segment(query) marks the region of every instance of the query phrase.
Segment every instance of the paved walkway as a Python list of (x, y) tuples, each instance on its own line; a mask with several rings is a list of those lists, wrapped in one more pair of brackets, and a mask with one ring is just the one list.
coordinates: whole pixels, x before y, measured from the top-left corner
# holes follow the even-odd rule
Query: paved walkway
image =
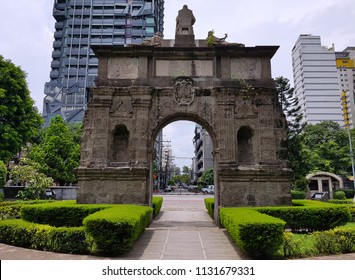
[[(1, 244), (0, 245), (0, 260), (89, 260), (112, 259), (139, 260), (220, 260), (240, 260), (246, 258), (233, 243), (224, 229), (221, 229), (216, 226), (206, 212), (203, 199), (207, 196), (201, 195), (173, 195), (164, 195), (164, 199), (163, 206), (160, 213), (149, 227), (141, 236), (129, 253), (119, 258), (108, 258), (93, 256), (81, 255), (63, 254), (27, 249)], [(343, 260), (355, 260), (355, 254), (309, 258), (312, 259)]]

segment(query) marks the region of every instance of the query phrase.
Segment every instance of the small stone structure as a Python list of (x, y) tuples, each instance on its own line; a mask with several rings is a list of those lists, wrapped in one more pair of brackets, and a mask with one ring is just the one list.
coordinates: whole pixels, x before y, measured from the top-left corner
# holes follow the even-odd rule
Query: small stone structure
[(308, 188), (309, 192), (309, 197), (313, 197), (314, 193), (323, 192), (327, 193), (328, 200), (329, 199), (333, 199), (333, 194), (336, 190), (340, 190), (344, 189), (344, 185), (343, 178), (335, 174), (327, 172), (320, 171), (320, 172), (313, 173), (306, 176), (306, 179), (309, 180)]
[(286, 137), (286, 120), (278, 103), (274, 81), (271, 77), (271, 68), (270, 61), (277, 50), (277, 46), (244, 47), (232, 44), (207, 47), (206, 40), (194, 40), (194, 46), (190, 46), (191, 33), (187, 33), (185, 39), (181, 33), (175, 40), (162, 40), (160, 46), (118, 47), (106, 46), (94, 47), (94, 51), (99, 59), (99, 72), (89, 105), (84, 118), (84, 136), (82, 141), (80, 166), (78, 170), (79, 189), (77, 199), (78, 203), (132, 203), (146, 205), (152, 205), (152, 169), (154, 157), (154, 141), (159, 131), (169, 123), (179, 120), (190, 120), (202, 125), (210, 135), (214, 146), (215, 178), (215, 202), (217, 219), (219, 207), (239, 206), (286, 205), (291, 204), (290, 187), (290, 171), (287, 166), (285, 141)]

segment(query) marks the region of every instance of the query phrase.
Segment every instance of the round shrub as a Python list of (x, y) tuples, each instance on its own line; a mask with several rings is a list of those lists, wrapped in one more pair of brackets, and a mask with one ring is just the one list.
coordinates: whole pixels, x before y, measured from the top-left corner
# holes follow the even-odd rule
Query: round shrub
[(307, 194), (303, 191), (297, 190), (291, 190), (291, 198), (294, 199), (305, 199), (306, 195)]
[(333, 194), (333, 198), (336, 199), (341, 200), (345, 200), (346, 198), (345, 192), (343, 191), (337, 191)]
[(350, 199), (348, 198), (354, 198), (355, 194), (355, 190), (353, 189), (347, 189), (342, 191), (344, 191), (345, 192), (346, 198)]

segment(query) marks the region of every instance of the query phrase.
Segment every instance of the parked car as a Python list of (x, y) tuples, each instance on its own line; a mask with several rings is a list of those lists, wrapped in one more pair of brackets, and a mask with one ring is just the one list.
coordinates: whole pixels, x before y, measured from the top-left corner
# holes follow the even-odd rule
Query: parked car
[(214, 185), (209, 185), (206, 187), (202, 188), (201, 192), (202, 191), (204, 194), (214, 194)]
[(170, 186), (167, 186), (164, 190), (164, 192), (172, 192), (173, 190), (174, 189)]

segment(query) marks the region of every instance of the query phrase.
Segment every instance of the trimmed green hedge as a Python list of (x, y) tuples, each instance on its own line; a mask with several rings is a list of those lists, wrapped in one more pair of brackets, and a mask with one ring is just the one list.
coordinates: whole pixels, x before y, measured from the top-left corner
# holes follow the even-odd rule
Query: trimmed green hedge
[[(339, 205), (317, 201), (303, 200), (293, 200), (293, 207), (256, 207), (220, 208), (220, 219), (221, 223), (227, 230), (238, 246), (247, 253), (250, 257), (257, 258), (271, 258), (280, 257), (282, 245), (285, 240), (284, 227), (286, 226), (294, 230), (298, 230), (319, 231), (333, 228), (346, 223), (351, 220), (351, 213), (354, 220), (355, 214), (355, 207), (350, 207), (346, 205)], [(212, 197), (204, 203), (209, 212), (214, 206), (214, 201)], [(341, 243), (346, 245), (346, 242)]]
[(74, 227), (70, 228), (64, 227), (54, 227), (47, 225), (42, 225), (33, 223), (18, 219), (14, 220), (5, 220), (0, 222), (0, 242), (8, 244), (28, 248), (52, 251), (54, 252), (71, 253), (84, 254), (89, 252), (88, 248), (88, 244), (85, 237), (85, 232), (83, 227)]
[[(127, 205), (76, 205), (74, 201), (69, 201), (46, 204), (34, 205), (21, 205), (21, 216), (28, 221), (21, 219), (0, 221), (0, 242), (23, 247), (59, 252), (85, 254), (90, 253), (106, 255), (117, 255), (127, 252), (132, 246), (139, 236), (149, 224), (151, 220), (153, 212), (153, 208), (145, 206)], [(161, 206), (162, 199), (154, 199), (157, 214)]]
[(220, 218), (222, 225), (223, 225), (239, 247), (247, 253), (250, 257), (257, 258), (274, 257), (283, 245), (284, 239), (283, 235), (284, 233), (284, 227), (286, 223), (280, 219), (263, 214), (251, 209), (243, 208), (220, 208)]
[(204, 200), (205, 206), (207, 209), (208, 213), (210, 216), (210, 217), (214, 218), (214, 198), (205, 198)]
[(163, 197), (159, 197), (155, 196), (152, 198), (153, 206), (153, 216), (156, 217), (160, 212), (163, 202)]
[(341, 190), (345, 192), (346, 198), (354, 198), (355, 194), (355, 190), (353, 189), (343, 189), (345, 190)]
[(310, 231), (317, 231), (328, 230), (333, 228), (337, 226), (343, 225), (350, 221), (351, 219), (349, 208), (345, 206), (326, 203), (318, 206), (317, 204), (309, 206), (309, 201), (307, 206), (289, 207), (268, 207), (256, 208), (256, 210), (262, 213), (275, 217), (279, 218), (286, 221), (287, 225), (285, 225), (293, 231), (303, 230)]
[(20, 219), (20, 210), (22, 206), (29, 205), (33, 205), (52, 202), (53, 201), (43, 200), (31, 200), (29, 201), (10, 201), (0, 202), (0, 220), (9, 219)]
[(84, 218), (91, 214), (104, 209), (113, 206), (101, 205), (92, 205), (78, 204), (74, 201), (63, 201), (61, 202), (51, 203), (36, 205), (25, 205), (21, 207), (20, 213), (23, 220), (35, 223), (44, 224), (59, 227), (63, 226), (70, 227), (77, 227), (82, 226), (82, 222)]
[(95, 213), (85, 218), (83, 224), (88, 237), (93, 246), (92, 248), (93, 252), (97, 254), (111, 256), (125, 253), (132, 247), (134, 242), (149, 224), (152, 216), (153, 210), (151, 207), (128, 205), (119, 205)]
[(291, 198), (294, 199), (304, 199), (306, 197), (306, 193), (303, 191), (295, 190), (291, 190)]
[(355, 206), (351, 206), (350, 208), (349, 206), (349, 210), (351, 215), (351, 221), (354, 222), (355, 222)]

